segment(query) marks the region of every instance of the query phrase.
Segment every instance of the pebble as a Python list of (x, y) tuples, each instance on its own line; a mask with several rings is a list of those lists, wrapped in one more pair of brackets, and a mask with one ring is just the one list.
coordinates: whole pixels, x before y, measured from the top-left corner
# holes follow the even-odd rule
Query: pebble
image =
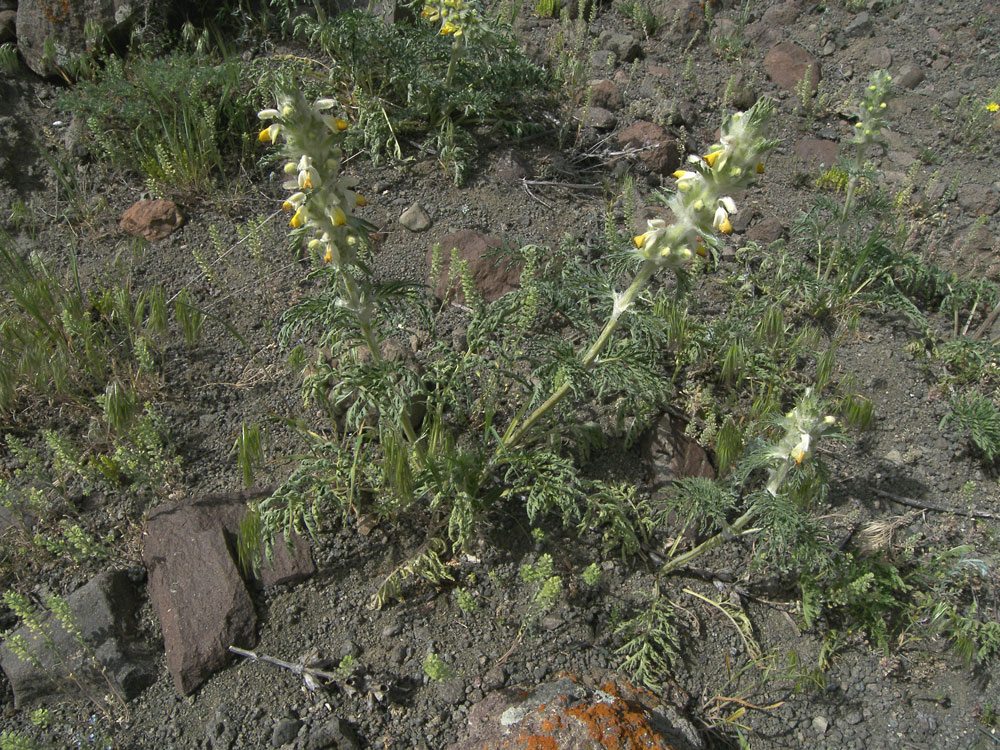
[(427, 230), (431, 225), (431, 221), (430, 217), (424, 208), (418, 203), (414, 203), (401, 214), (399, 218), (399, 223), (405, 228), (415, 233)]
[(279, 747), (290, 742), (296, 738), (303, 724), (301, 720), (295, 718), (287, 717), (276, 722), (272, 732), (271, 743), (272, 747)]

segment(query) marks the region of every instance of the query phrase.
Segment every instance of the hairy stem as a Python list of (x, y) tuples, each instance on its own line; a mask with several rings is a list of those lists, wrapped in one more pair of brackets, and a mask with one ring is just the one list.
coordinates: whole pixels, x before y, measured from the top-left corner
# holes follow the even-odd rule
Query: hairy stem
[(706, 552), (716, 548), (724, 542), (740, 534), (756, 516), (756, 509), (752, 507), (741, 516), (728, 527), (690, 550), (666, 562), (660, 569), (660, 573), (666, 575), (683, 566)]
[[(655, 261), (645, 260), (627, 290), (617, 299), (612, 313), (598, 337), (581, 359), (582, 366), (586, 369), (592, 369), (598, 362), (598, 358), (610, 341), (613, 334), (617, 328), (622, 314), (633, 304), (636, 297), (648, 283), (657, 268)], [(572, 388), (569, 382), (564, 382), (547, 400), (533, 411), (512, 433), (509, 429), (501, 444), (504, 451), (517, 445), (534, 425), (560, 402)]]

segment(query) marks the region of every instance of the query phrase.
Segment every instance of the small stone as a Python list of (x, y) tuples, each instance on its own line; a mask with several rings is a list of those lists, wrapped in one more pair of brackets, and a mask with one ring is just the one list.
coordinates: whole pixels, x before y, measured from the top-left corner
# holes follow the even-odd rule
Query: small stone
[(785, 231), (784, 226), (780, 220), (773, 216), (767, 217), (755, 224), (747, 231), (747, 239), (762, 244), (769, 244), (776, 241), (782, 237)]
[(892, 54), (888, 47), (884, 46), (878, 46), (869, 50), (865, 55), (865, 62), (874, 70), (882, 69), (888, 70), (892, 63)]
[(920, 68), (911, 64), (906, 64), (901, 67), (898, 72), (893, 78), (894, 83), (899, 87), (912, 90), (924, 80), (924, 74)]
[(617, 117), (610, 111), (598, 106), (592, 106), (579, 109), (575, 114), (576, 118), (581, 121), (585, 127), (591, 127), (597, 130), (610, 130), (614, 128), (617, 123)]
[(399, 218), (399, 223), (404, 227), (412, 232), (422, 232), (428, 229), (431, 225), (431, 220), (425, 209), (418, 203), (414, 203), (401, 214)]
[(589, 82), (591, 94), (591, 101), (593, 106), (602, 108), (611, 111), (616, 111), (621, 109), (624, 105), (624, 97), (620, 89), (613, 81), (606, 79), (597, 79)]
[(796, 2), (786, 2), (772, 6), (764, 11), (761, 19), (764, 24), (770, 26), (786, 26), (795, 22), (799, 15), (800, 10)]
[(794, 42), (780, 42), (770, 49), (764, 59), (763, 66), (769, 78), (779, 86), (789, 92), (794, 92), (801, 81), (808, 77), (811, 94), (815, 94), (821, 77), (821, 72), (818, 59)]
[(272, 733), (271, 742), (272, 747), (278, 748), (293, 741), (297, 736), (303, 724), (298, 718), (286, 717), (275, 723)]
[(886, 452), (885, 456), (885, 460), (894, 465), (901, 466), (905, 463), (901, 452), (897, 449), (893, 448)]
[(850, 38), (859, 38), (869, 35), (873, 27), (873, 23), (868, 13), (863, 11), (856, 15), (848, 25), (844, 29), (845, 35)]
[(150, 201), (140, 201), (132, 205), (123, 215), (119, 226), (125, 232), (134, 236), (139, 236), (150, 242), (154, 242), (164, 239), (182, 225), (184, 219), (179, 208), (174, 202), (167, 200), (154, 200)]
[(805, 168), (811, 170), (823, 167), (831, 167), (835, 163), (839, 145), (836, 141), (814, 138), (801, 138), (793, 146), (793, 151)]
[(518, 152), (512, 148), (505, 150), (499, 157), (494, 167), (494, 175), (499, 182), (512, 182), (521, 180), (532, 176), (531, 168), (523, 156)]
[(827, 718), (821, 715), (814, 717), (811, 723), (812, 728), (819, 734), (825, 734), (829, 726), (829, 722)]

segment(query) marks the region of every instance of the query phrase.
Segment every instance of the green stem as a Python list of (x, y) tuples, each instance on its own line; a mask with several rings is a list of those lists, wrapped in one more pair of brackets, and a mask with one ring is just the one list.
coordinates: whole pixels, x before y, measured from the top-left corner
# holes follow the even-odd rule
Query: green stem
[[(342, 272), (340, 277), (347, 301), (350, 308), (355, 311), (364, 339), (374, 362), (381, 362), (383, 358), (379, 344), (371, 325), (371, 307), (369, 302), (363, 299), (361, 292), (354, 278), (348, 274)], [(400, 414), (400, 425), (406, 437), (408, 443), (417, 451), (419, 456), (423, 458), (423, 449), (417, 446), (418, 437), (407, 409)]]
[[(842, 247), (843, 237), (847, 220), (853, 206), (854, 198), (861, 171), (864, 165), (864, 159), (867, 148), (866, 144), (858, 143), (854, 161), (849, 179), (837, 235), (837, 245), (838, 249)], [(825, 278), (829, 275), (832, 265), (832, 257), (828, 262)]]
[(756, 509), (752, 507), (727, 528), (688, 551), (667, 561), (660, 569), (660, 573), (664, 575), (668, 574), (703, 554), (719, 546), (724, 542), (740, 534), (744, 529), (756, 517)]
[[(613, 312), (597, 339), (582, 357), (581, 364), (586, 369), (592, 369), (597, 363), (599, 355), (607, 346), (618, 325), (621, 315), (633, 304), (636, 297), (647, 284), (657, 269), (656, 263), (647, 259), (640, 268), (629, 287), (617, 301)], [(534, 410), (512, 433), (509, 429), (500, 446), (502, 450), (507, 450), (517, 445), (534, 425), (539, 420), (555, 407), (570, 390), (570, 382), (564, 382), (545, 402)]]
[(460, 53), (460, 39), (456, 37), (453, 40), (450, 57), (445, 79), (445, 88), (450, 89), (452, 85), (456, 62)]

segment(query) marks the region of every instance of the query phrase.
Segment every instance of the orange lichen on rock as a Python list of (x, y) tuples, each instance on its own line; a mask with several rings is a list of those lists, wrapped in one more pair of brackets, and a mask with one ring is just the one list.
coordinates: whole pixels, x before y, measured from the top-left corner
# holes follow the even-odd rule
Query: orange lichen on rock
[(582, 704), (567, 709), (567, 713), (584, 723), (592, 739), (608, 750), (663, 750), (662, 738), (649, 724), (644, 711), (617, 697), (611, 703), (599, 702), (591, 704)]

